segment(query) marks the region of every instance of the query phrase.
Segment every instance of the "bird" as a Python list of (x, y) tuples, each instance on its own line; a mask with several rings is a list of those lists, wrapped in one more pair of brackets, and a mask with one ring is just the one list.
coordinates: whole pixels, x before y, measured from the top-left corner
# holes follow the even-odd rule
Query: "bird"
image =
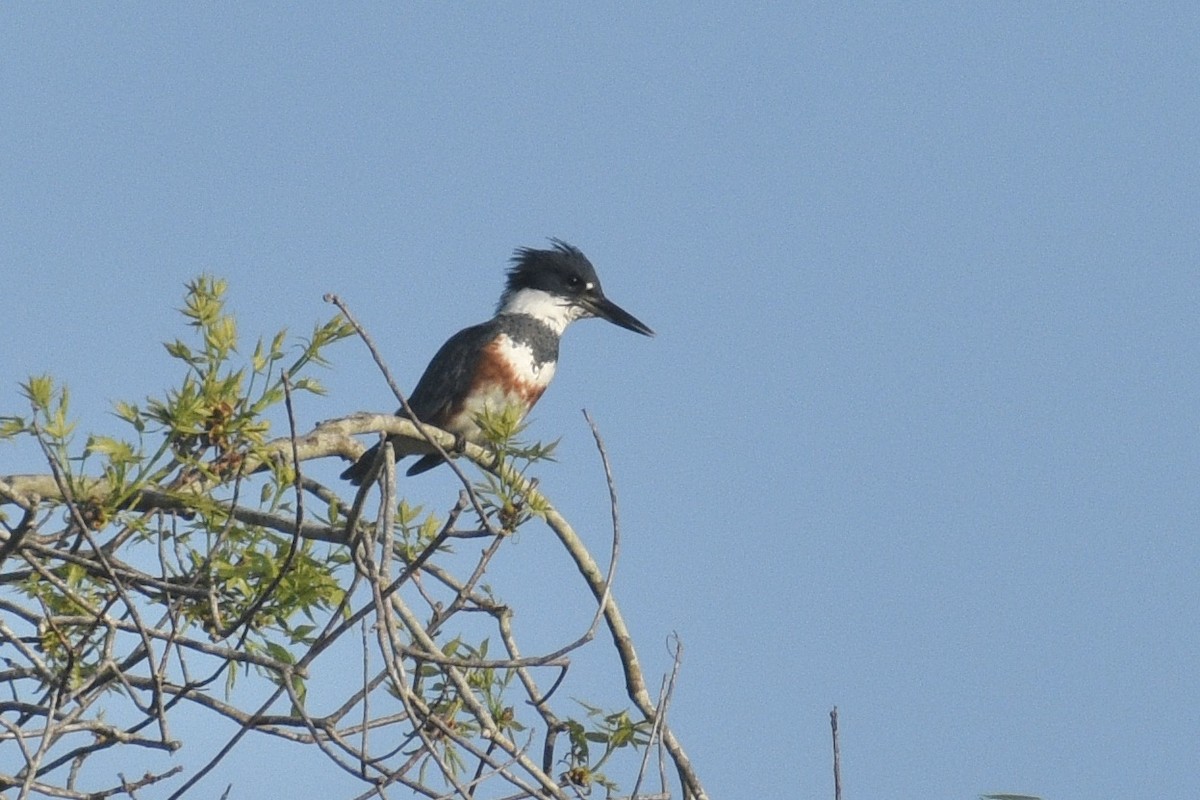
[[(560, 339), (568, 326), (579, 319), (600, 318), (641, 335), (654, 336), (653, 330), (605, 296), (593, 265), (579, 248), (556, 238), (548, 249), (517, 248), (511, 258), (504, 288), (492, 319), (459, 331), (445, 342), (429, 363), (407, 402), (419, 422), (434, 425), (455, 435), (457, 442), (485, 443), (478, 419), (486, 412), (500, 412), (512, 405), (523, 419), (549, 386), (557, 367)], [(340, 476), (358, 486), (370, 475), (380, 445), (374, 445)], [(444, 460), (439, 453), (425, 454), (405, 471), (411, 477), (438, 466)], [(391, 437), (397, 458), (416, 452), (405, 438)], [(408, 417), (402, 407), (396, 415)]]

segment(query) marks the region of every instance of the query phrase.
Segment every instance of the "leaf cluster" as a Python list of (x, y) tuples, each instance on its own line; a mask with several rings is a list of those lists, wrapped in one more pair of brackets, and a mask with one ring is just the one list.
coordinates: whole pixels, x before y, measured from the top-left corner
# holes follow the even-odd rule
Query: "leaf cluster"
[[(0, 612), (9, 696), (22, 698), (20, 717), (0, 737), (23, 744), (24, 764), (13, 776), (0, 772), (0, 792), (13, 785), (49, 796), (78, 794), (79, 763), (110, 748), (176, 750), (169, 723), (181, 703), (234, 721), (240, 728), (313, 745), (344, 770), (378, 791), (396, 782), (424, 795), (475, 796), (471, 786), (495, 778), (526, 794), (566, 797), (598, 786), (615, 793), (611, 770), (615, 754), (647, 747), (651, 738), (650, 718), (582, 703), (584, 716), (559, 719), (550, 702), (571, 665), (567, 654), (592, 636), (545, 656), (522, 656), (513, 629), (514, 614), (485, 581), (492, 560), (522, 524), (554, 514), (530, 473), (534, 464), (553, 460), (555, 444), (528, 444), (520, 415), (510, 408), (479, 417), (496, 462), (465, 485), (457, 503), (443, 516), (391, 495), (383, 480), (377, 518), (363, 520), (366, 486), (352, 502), (312, 478), (299, 459), (292, 396), (325, 391), (311, 370), (327, 364), (327, 348), (355, 331), (342, 314), (316, 326), (309, 337), (290, 343), (285, 329), (258, 341), (244, 357), (237, 322), (226, 306), (227, 282), (203, 275), (188, 284), (182, 313), (192, 335), (166, 343), (166, 353), (182, 369), (177, 384), (160, 396), (113, 407), (124, 432), (76, 436), (68, 388), (45, 375), (22, 384), (29, 412), (0, 417), (0, 439), (30, 437), (42, 448), (50, 475), (0, 480), (0, 506), (18, 506), (21, 519), (0, 518)], [(325, 652), (346, 647), (357, 625), (362, 632), (362, 663), (375, 668), (355, 686), (340, 662), (332, 670), (342, 681), (314, 683)], [(244, 676), (254, 687), (271, 686), (270, 698), (257, 710), (239, 702)], [(455, 552), (456, 539), (487, 542), (479, 556)], [(145, 784), (168, 779), (173, 771), (143, 778)], [(535, 734), (544, 737), (540, 759), (532, 745)]]

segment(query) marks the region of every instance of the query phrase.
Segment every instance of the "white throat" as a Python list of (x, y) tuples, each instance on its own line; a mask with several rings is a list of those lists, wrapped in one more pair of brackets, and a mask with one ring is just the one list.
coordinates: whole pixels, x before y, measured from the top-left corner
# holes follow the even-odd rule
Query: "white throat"
[(530, 316), (550, 327), (556, 334), (561, 335), (568, 325), (574, 321), (588, 315), (583, 308), (542, 290), (525, 288), (502, 297), (499, 314), (518, 314)]

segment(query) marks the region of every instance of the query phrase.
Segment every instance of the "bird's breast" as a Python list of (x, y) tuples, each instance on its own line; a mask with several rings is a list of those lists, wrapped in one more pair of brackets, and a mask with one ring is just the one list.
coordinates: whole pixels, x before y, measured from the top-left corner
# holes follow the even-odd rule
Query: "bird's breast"
[(541, 396), (553, 378), (556, 367), (556, 360), (537, 361), (534, 348), (502, 334), (484, 348), (468, 393), (454, 410), (445, 426), (447, 430), (463, 435), (469, 440), (477, 441), (482, 437), (476, 419), (483, 413), (500, 413), (509, 407), (515, 407), (523, 417)]

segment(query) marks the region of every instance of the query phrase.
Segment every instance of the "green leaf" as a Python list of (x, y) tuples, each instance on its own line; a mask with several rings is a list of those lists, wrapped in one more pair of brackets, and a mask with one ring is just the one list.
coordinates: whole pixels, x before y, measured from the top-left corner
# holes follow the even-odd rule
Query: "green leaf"
[(633, 741), (636, 730), (632, 727), (621, 727), (612, 733), (610, 738), (611, 746), (615, 748), (623, 747), (629, 744)]
[(398, 505), (396, 513), (396, 523), (402, 526), (407, 526), (412, 524), (421, 513), (423, 507), (410, 505), (405, 499), (401, 499)]
[(23, 393), (38, 410), (49, 408), (51, 403), (54, 388), (52, 378), (47, 375), (29, 377), (28, 381), (22, 385)]
[(307, 624), (297, 626), (290, 632), (294, 640), (302, 640), (311, 635), (316, 628), (315, 625)]
[(136, 405), (128, 403), (124, 401), (117, 401), (115, 404), (115, 415), (131, 424), (139, 434), (144, 432), (145, 427), (145, 423), (140, 411)]
[(178, 339), (173, 342), (165, 342), (164, 346), (167, 351), (172, 357), (193, 365), (199, 363), (199, 360), (188, 346)]
[(298, 709), (294, 703), (293, 707), (293, 714), (299, 716), (303, 710), (303, 706), (305, 705), (307, 696), (307, 685), (303, 677), (297, 674), (293, 674), (292, 679), (292, 686), (296, 697), (297, 703), (300, 707)]
[(19, 417), (11, 416), (0, 417), (0, 439), (4, 439), (11, 438), (26, 431), (28, 427), (24, 419)]
[(440, 530), (442, 525), (437, 516), (431, 514), (424, 520), (419, 531), (419, 537), (421, 541), (432, 541)]
[(283, 663), (290, 664), (294, 662), (294, 656), (288, 649), (276, 642), (269, 641), (265, 643), (266, 652), (274, 659)]
[(229, 316), (222, 316), (213, 320), (206, 333), (206, 345), (222, 357), (226, 356), (229, 352), (236, 351), (237, 335), (236, 322), (234, 318)]
[(305, 377), (294, 382), (293, 387), (299, 391), (306, 391), (319, 396), (325, 395), (327, 391), (321, 383), (314, 378), (309, 377)]
[(138, 460), (130, 443), (109, 437), (93, 435), (89, 437), (84, 450), (88, 453), (95, 453), (107, 455), (113, 463), (120, 464), (134, 463)]
[(54, 440), (64, 441), (70, 437), (75, 428), (75, 423), (69, 421), (66, 416), (67, 404), (67, 393), (65, 387), (60, 394), (60, 400), (54, 412), (46, 422), (43, 429), (47, 436)]
[(255, 373), (260, 373), (264, 371), (269, 362), (263, 355), (263, 341), (260, 337), (257, 341), (255, 349), (251, 357), (251, 362), (252, 368)]

